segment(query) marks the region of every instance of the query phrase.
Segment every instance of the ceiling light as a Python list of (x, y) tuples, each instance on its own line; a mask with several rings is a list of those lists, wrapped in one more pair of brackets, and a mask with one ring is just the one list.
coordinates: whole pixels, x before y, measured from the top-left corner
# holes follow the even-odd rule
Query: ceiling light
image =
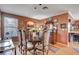
[(43, 4), (38, 4), (41, 6)]
[(34, 9), (37, 9), (37, 7), (34, 7)]
[(39, 5), (34, 7), (35, 10), (40, 8), (41, 9), (45, 10), (49, 8), (48, 7), (41, 4), (37, 4)]
[(49, 9), (48, 8), (46, 5), (45, 7), (41, 8), (45, 10), (45, 9)]

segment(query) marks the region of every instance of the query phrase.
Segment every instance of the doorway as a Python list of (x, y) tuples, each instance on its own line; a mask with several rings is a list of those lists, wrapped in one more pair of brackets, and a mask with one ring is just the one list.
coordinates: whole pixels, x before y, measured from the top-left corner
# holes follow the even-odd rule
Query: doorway
[(79, 45), (79, 34), (71, 33), (70, 36), (70, 40), (69, 38), (70, 42), (69, 40), (70, 46), (71, 47), (77, 47), (78, 49)]

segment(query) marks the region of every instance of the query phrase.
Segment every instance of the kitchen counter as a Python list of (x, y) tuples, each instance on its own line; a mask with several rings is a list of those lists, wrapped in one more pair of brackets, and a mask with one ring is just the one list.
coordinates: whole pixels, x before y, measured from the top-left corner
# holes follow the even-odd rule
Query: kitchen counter
[(79, 31), (71, 31), (68, 33), (72, 33), (79, 34)]
[(2, 53), (10, 50), (14, 51), (12, 50), (16, 50), (14, 45), (12, 41), (12, 39), (8, 39), (6, 40), (0, 40), (0, 53)]

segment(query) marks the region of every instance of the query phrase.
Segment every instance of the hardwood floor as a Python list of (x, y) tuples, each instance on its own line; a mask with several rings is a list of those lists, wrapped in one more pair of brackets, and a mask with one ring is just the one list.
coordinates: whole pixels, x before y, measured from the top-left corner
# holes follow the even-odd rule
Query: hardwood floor
[[(61, 44), (56, 44), (53, 46), (60, 49), (56, 51), (57, 52), (53, 54), (56, 55), (79, 55), (79, 50), (76, 50), (75, 47), (73, 47), (72, 48), (69, 44), (69, 48), (68, 46), (65, 46)], [(79, 47), (76, 47), (76, 48), (79, 48)], [(51, 50), (51, 52), (52, 52), (52, 51)]]
[[(63, 45), (59, 43), (58, 43), (54, 45), (50, 44), (49, 51), (48, 55), (79, 55), (79, 49), (76, 50), (75, 48), (79, 48), (78, 46), (76, 47), (71, 47), (71, 43), (69, 47)], [(19, 52), (18, 43), (19, 42), (16, 42), (14, 43), (16, 47), (16, 51), (17, 55), (23, 55)], [(4, 54), (2, 55), (15, 55), (11, 52), (13, 51), (8, 51)], [(28, 55), (32, 55), (29, 51), (28, 54)], [(40, 53), (38, 53), (38, 55), (43, 55)], [(0, 55), (1, 55), (1, 54), (0, 53)]]

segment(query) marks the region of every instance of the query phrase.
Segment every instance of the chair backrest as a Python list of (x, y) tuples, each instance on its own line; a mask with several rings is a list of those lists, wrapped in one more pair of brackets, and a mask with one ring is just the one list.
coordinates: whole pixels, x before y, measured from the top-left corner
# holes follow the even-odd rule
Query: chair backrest
[(43, 34), (43, 31), (40, 31), (39, 34), (39, 38), (42, 38)]
[(22, 34), (21, 30), (19, 30), (18, 35), (19, 40), (19, 44), (22, 44)]
[(22, 30), (22, 43), (25, 44), (26, 44), (26, 38), (24, 37), (26, 37), (25, 33), (26, 34), (25, 30)]
[(25, 44), (26, 40), (25, 42), (26, 38), (25, 40), (25, 31), (23, 30), (19, 30), (19, 34), (18, 35), (19, 39), (19, 43), (24, 44)]
[(42, 32), (39, 32), (39, 40), (44, 41), (44, 36), (45, 32), (44, 31), (40, 31)]
[(48, 30), (44, 32), (44, 43), (45, 45), (49, 45), (50, 34), (49, 30)]

